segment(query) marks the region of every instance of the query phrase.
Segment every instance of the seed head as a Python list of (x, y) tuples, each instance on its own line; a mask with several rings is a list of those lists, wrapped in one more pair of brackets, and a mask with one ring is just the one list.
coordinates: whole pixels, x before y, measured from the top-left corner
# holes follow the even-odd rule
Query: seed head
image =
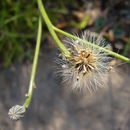
[[(87, 89), (91, 92), (95, 91), (98, 87), (102, 87), (103, 86), (104, 76), (105, 76), (108, 69), (108, 65), (110, 60), (110, 58), (107, 53), (103, 52), (101, 49), (97, 49), (89, 45), (78, 40), (74, 40), (69, 38), (65, 41), (68, 43), (69, 43), (68, 50), (70, 51), (70, 55), (61, 54), (62, 60), (61, 64), (62, 68), (60, 71), (62, 75), (64, 84), (65, 83), (68, 83), (65, 85), (73, 87), (72, 88), (72, 89), (76, 89), (89, 88)], [(97, 36), (95, 33), (85, 32), (82, 36), (81, 38), (86, 41), (100, 46), (104, 48), (108, 48), (108, 46), (106, 42), (103, 38)]]

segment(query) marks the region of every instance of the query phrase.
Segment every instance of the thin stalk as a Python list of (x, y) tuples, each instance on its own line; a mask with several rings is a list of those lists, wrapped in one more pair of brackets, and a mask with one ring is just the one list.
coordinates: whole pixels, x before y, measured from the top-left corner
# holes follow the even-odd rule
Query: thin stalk
[(130, 59), (126, 57), (114, 52), (99, 46), (95, 44), (93, 44), (80, 38), (66, 32), (57, 28), (54, 26), (53, 25), (53, 29), (57, 32), (61, 34), (71, 38), (75, 40), (78, 40), (89, 45), (98, 49), (101, 49), (102, 51), (107, 53), (110, 54), (110, 55), (115, 57), (119, 59), (128, 63), (130, 63)]
[(41, 17), (39, 17), (39, 21), (38, 32), (37, 38), (36, 45), (35, 53), (33, 63), (31, 75), (29, 87), (27, 97), (24, 104), (24, 105), (27, 109), (31, 101), (33, 93), (34, 85), (35, 76), (36, 72), (37, 65), (39, 53), (41, 40), (42, 30), (42, 22)]
[(44, 6), (42, 2), (42, 0), (38, 0), (38, 6), (42, 16), (47, 26), (49, 31), (56, 42), (56, 43), (62, 52), (69, 55), (70, 53), (69, 52), (59, 39), (56, 34), (53, 28), (53, 26), (45, 10)]

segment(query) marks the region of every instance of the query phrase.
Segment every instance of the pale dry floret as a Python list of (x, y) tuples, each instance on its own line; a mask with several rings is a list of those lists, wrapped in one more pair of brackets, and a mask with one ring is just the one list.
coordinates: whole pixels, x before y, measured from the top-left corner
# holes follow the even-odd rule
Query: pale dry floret
[[(69, 43), (68, 48), (69, 52), (70, 50), (70, 56), (62, 54), (62, 60), (61, 64), (62, 66), (61, 73), (63, 78), (63, 82), (66, 83), (67, 86), (72, 87), (72, 89), (80, 89), (80, 90), (84, 88), (85, 90), (86, 88), (91, 92), (96, 91), (98, 87), (102, 87), (103, 85), (105, 75), (106, 77), (107, 71), (109, 66), (108, 65), (111, 58), (109, 57), (107, 53), (103, 52), (101, 49), (97, 49), (89, 45), (78, 40), (74, 40), (69, 38), (67, 38), (66, 42)], [(87, 32), (83, 34), (81, 38), (87, 41), (100, 46), (104, 48), (108, 48), (109, 46), (105, 41), (104, 39), (98, 36), (94, 33)]]

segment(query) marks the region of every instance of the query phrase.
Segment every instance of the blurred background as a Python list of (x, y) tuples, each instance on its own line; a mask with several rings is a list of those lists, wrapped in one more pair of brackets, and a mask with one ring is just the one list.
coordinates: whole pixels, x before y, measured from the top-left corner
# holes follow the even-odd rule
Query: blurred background
[[(60, 82), (61, 78), (56, 76), (54, 66), (56, 66), (55, 61), (58, 54), (57, 48), (44, 23), (43, 24), (43, 32), (39, 60), (36, 77), (36, 84), (37, 88), (35, 89), (32, 101), (27, 112), (22, 120), (15, 122), (11, 121), (8, 117), (8, 109), (16, 104), (22, 105), (25, 99), (25, 94), (27, 93), (31, 70), (35, 47), (39, 12), (37, 6), (37, 0), (6, 0), (0, 2), (0, 130), (74, 130), (130, 130), (130, 80), (130, 65), (121, 63), (121, 61), (115, 60), (113, 71), (105, 80), (105, 84), (103, 89), (99, 89), (96, 93), (92, 95), (87, 91), (85, 95), (67, 90), (70, 86), (66, 87)], [(100, 33), (111, 43), (112, 50), (130, 58), (130, 0), (64, 0), (66, 1), (58, 0), (43, 0), (47, 12), (53, 24), (57, 27), (71, 33), (80, 33), (83, 31), (88, 30)], [(64, 36), (58, 35), (62, 41)]]

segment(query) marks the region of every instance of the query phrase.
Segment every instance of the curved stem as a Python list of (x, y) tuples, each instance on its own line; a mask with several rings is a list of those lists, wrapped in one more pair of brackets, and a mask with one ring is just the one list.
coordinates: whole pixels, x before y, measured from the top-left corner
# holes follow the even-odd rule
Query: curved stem
[(48, 17), (43, 4), (41, 0), (38, 0), (38, 3), (39, 9), (43, 18), (44, 18), (44, 20), (49, 30), (49, 31), (56, 42), (56, 43), (63, 53), (64, 53), (69, 55), (70, 53), (69, 52), (59, 39), (56, 34), (53, 28), (53, 26), (49, 18)]
[(128, 63), (130, 63), (130, 59), (126, 57), (114, 52), (99, 46), (95, 44), (93, 44), (89, 42), (77, 37), (66, 32), (59, 29), (54, 26), (53, 25), (48, 17), (42, 2), (41, 0), (38, 0), (38, 5), (41, 12), (42, 16), (43, 17), (48, 28), (50, 32), (57, 44), (61, 50), (63, 52), (67, 54), (70, 54), (68, 50), (66, 48), (61, 42), (58, 38), (55, 32), (55, 31), (61, 33), (61, 34), (69, 37), (75, 40), (78, 40), (89, 45), (94, 47), (98, 49), (100, 49), (104, 52), (108, 53), (108, 54), (117, 58)]
[(75, 40), (78, 40), (89, 45), (94, 47), (98, 49), (101, 49), (102, 51), (107, 53), (110, 54), (110, 55), (115, 57), (119, 59), (128, 63), (130, 63), (130, 59), (126, 57), (114, 52), (99, 46), (95, 44), (93, 44), (80, 38), (66, 32), (57, 28), (54, 26), (53, 25), (53, 29), (57, 32), (61, 34), (71, 38)]
[(39, 21), (38, 32), (36, 46), (34, 58), (33, 63), (31, 75), (29, 87), (28, 91), (27, 98), (25, 101), (24, 105), (27, 109), (31, 101), (34, 87), (35, 84), (34, 83), (36, 71), (38, 59), (40, 46), (41, 41), (42, 27), (42, 22), (41, 17), (39, 17)]

